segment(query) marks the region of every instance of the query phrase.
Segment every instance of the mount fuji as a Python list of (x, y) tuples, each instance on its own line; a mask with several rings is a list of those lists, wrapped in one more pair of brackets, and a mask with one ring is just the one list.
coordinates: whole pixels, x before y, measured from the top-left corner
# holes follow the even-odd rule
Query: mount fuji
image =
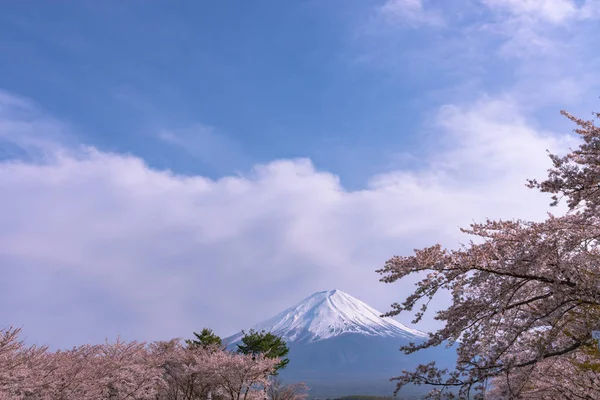
[[(279, 374), (287, 382), (304, 381), (311, 387), (311, 397), (332, 397), (353, 394), (392, 395), (395, 385), (388, 379), (399, 374), (402, 369), (409, 369), (421, 363), (436, 361), (439, 366), (448, 367), (452, 366), (456, 357), (454, 349), (440, 348), (429, 349), (408, 355), (401, 352), (398, 348), (411, 342), (422, 342), (429, 336), (425, 333), (407, 326), (391, 318), (382, 318), (380, 312), (341, 290), (329, 290), (315, 293), (275, 316), (255, 325), (253, 330), (270, 332), (284, 339), (290, 350), (289, 354), (290, 364)], [(231, 348), (236, 348), (243, 335), (241, 332), (223, 340)], [(409, 395), (416, 396), (422, 394), (425, 389), (414, 388)]]
[[(348, 334), (357, 334), (375, 337), (395, 337), (404, 339), (423, 340), (429, 336), (425, 333), (408, 327), (391, 318), (380, 318), (381, 313), (363, 302), (340, 290), (332, 290), (315, 293), (300, 302), (277, 315), (257, 325), (252, 328), (259, 331), (264, 330), (280, 336), (289, 343), (298, 342), (312, 343)], [(241, 332), (227, 339), (233, 342), (238, 342), (242, 336)]]

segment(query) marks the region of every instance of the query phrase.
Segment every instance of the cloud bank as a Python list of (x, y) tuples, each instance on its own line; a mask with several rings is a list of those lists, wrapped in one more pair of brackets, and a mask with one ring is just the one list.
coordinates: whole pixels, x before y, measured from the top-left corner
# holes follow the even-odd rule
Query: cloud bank
[[(126, 339), (153, 340), (187, 336), (207, 325), (224, 336), (244, 329), (320, 289), (341, 288), (382, 311), (411, 290), (410, 283), (390, 286), (380, 283), (374, 271), (394, 254), (407, 254), (414, 248), (440, 242), (454, 248), (462, 239), (457, 228), (487, 217), (543, 219), (550, 199), (524, 187), (526, 178), (543, 177), (550, 164), (544, 149), (560, 152), (569, 146), (571, 138), (539, 129), (521, 113), (516, 102), (509, 97), (484, 97), (473, 103), (441, 106), (430, 125), (431, 147), (418, 157), (417, 168), (393, 171), (373, 177), (364, 190), (347, 191), (333, 172), (317, 170), (309, 159), (282, 159), (259, 165), (239, 175), (213, 180), (200, 176), (185, 176), (149, 168), (142, 159), (130, 154), (115, 154), (76, 144), (68, 125), (47, 115), (30, 101), (5, 92), (0, 97), (0, 138), (3, 148), (12, 148), (0, 165), (0, 267), (4, 279), (0, 280), (1, 323), (23, 326), (28, 341), (64, 347), (121, 336)], [(435, 325), (429, 319), (419, 328), (430, 329)]]

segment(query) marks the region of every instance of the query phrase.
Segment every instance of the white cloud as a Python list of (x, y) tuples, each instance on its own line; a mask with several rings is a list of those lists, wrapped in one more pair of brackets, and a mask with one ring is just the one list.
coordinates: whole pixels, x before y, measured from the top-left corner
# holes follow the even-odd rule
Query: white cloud
[(380, 9), (381, 13), (387, 18), (394, 23), (398, 23), (412, 27), (423, 26), (421, 25), (436, 26), (440, 26), (444, 24), (444, 22), (439, 12), (434, 10), (426, 9), (423, 4), (423, 0), (388, 0)]
[(70, 143), (70, 135), (66, 134), (65, 125), (43, 114), (31, 100), (13, 96), (7, 92), (0, 90), (0, 145), (9, 143), (17, 147), (25, 154), (38, 157), (59, 153), (63, 144)]
[(580, 5), (573, 0), (481, 0), (484, 5), (494, 13), (494, 20), (482, 26), (486, 29), (497, 32), (508, 38), (501, 50), (504, 55), (525, 58), (537, 55), (555, 55), (568, 51), (567, 39), (572, 36), (568, 29), (586, 20), (598, 18), (598, 0), (587, 0)]
[(158, 134), (158, 139), (170, 145), (181, 149), (201, 162), (219, 171), (224, 170), (232, 164), (239, 165), (242, 161), (246, 162), (247, 158), (238, 142), (213, 127), (198, 123), (183, 129), (161, 130)]
[[(427, 108), (436, 108), (447, 102), (471, 102), (484, 91), (498, 97), (508, 94), (526, 109), (524, 114), (546, 112), (545, 118), (553, 118), (558, 109), (566, 108), (587, 113), (595, 107), (600, 80), (596, 72), (600, 64), (600, 58), (590, 44), (590, 38), (599, 35), (600, 0), (577, 1), (565, 0), (460, 0), (456, 2), (437, 2), (435, 12), (445, 21), (443, 34), (434, 34), (426, 27), (412, 33), (410, 37), (382, 22), (382, 18), (370, 20), (359, 29), (360, 35), (353, 36), (359, 53), (356, 65), (381, 70), (399, 80), (413, 79), (421, 84), (424, 91), (420, 101)], [(428, 76), (434, 84), (430, 86), (422, 82), (424, 76)]]
[(554, 55), (568, 49), (568, 41), (572, 36), (572, 30), (578, 30), (576, 25), (600, 18), (600, 1), (596, 0), (577, 1), (573, 0), (460, 0), (453, 2), (439, 2), (436, 9), (432, 4), (424, 5), (423, 0), (388, 0), (378, 9), (382, 17), (394, 25), (416, 27), (443, 27), (453, 31), (462, 30), (463, 42), (466, 47), (471, 41), (470, 35), (474, 34), (494, 45), (486, 34), (490, 33), (503, 38), (505, 42), (501, 47), (501, 54), (512, 57), (525, 58), (542, 55)]
[(530, 21), (535, 20), (547, 21), (551, 23), (561, 23), (574, 18), (581, 12), (581, 8), (577, 7), (574, 1), (570, 0), (481, 0), (485, 5), (496, 10), (505, 12), (515, 17)]
[[(510, 98), (484, 98), (473, 104), (444, 106), (434, 120), (440, 144), (421, 156), (422, 168), (418, 171), (400, 170), (373, 177), (367, 189), (346, 191), (333, 173), (316, 170), (308, 159), (278, 160), (254, 168), (244, 176), (228, 176), (215, 181), (199, 176), (188, 177), (151, 169), (134, 156), (101, 152), (92, 148), (64, 148), (54, 157), (35, 162), (13, 160), (0, 163), (0, 261), (3, 279), (0, 283), (1, 320), (22, 326), (31, 341), (47, 341), (58, 346), (100, 341), (121, 332), (126, 339), (155, 339), (186, 335), (207, 325), (226, 335), (272, 315), (313, 292), (338, 287), (383, 310), (409, 292), (411, 284), (384, 285), (373, 271), (394, 254), (408, 254), (413, 248), (440, 242), (453, 247), (461, 237), (457, 227), (488, 217), (543, 218), (549, 199), (523, 187), (527, 177), (543, 177), (549, 164), (544, 149), (566, 149), (565, 139), (533, 128)], [(22, 99), (0, 97), (0, 136), (8, 138), (58, 129), (57, 123), (26, 103), (19, 113), (10, 114), (5, 105)], [(24, 141), (28, 147), (41, 144)], [(432, 327), (430, 320), (422, 328)]]
[(586, 0), (579, 10), (579, 19), (596, 19), (600, 18), (600, 1), (596, 0)]

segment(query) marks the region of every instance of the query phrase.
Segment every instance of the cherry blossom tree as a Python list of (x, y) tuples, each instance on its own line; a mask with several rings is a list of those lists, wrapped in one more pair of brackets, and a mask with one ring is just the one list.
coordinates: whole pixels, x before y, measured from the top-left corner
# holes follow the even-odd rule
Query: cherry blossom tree
[(261, 355), (254, 356), (227, 352), (217, 345), (211, 346), (192, 346), (185, 348), (176, 340), (169, 342), (159, 342), (153, 345), (153, 352), (163, 358), (164, 379), (167, 384), (160, 396), (160, 400), (179, 400), (206, 399), (209, 391), (214, 398), (235, 399), (263, 399), (264, 390), (269, 386), (267, 376), (273, 373), (280, 360), (276, 358), (272, 359)]
[(239, 354), (235, 353), (217, 352), (211, 353), (212, 359), (211, 359), (215, 375), (219, 383), (220, 393), (225, 394), (230, 400), (263, 399), (269, 384), (268, 376), (274, 373), (277, 366), (281, 361), (279, 358), (269, 358), (262, 354), (252, 355)]
[(160, 359), (163, 367), (163, 378), (166, 384), (158, 397), (161, 400), (190, 400), (194, 399), (207, 398), (208, 392), (213, 384), (214, 379), (206, 375), (201, 368), (203, 364), (198, 365), (198, 361), (192, 356), (190, 351), (182, 346), (178, 339), (174, 339), (167, 342), (155, 342), (150, 345), (151, 352)]
[(44, 365), (47, 361), (46, 352), (48, 347), (39, 347), (34, 345), (29, 347), (25, 346), (24, 342), (18, 338), (21, 328), (15, 328), (11, 327), (0, 329), (0, 399), (6, 398), (14, 399), (20, 396), (26, 396), (34, 390), (33, 380), (31, 376), (31, 365)]
[(65, 399), (80, 398), (84, 400), (95, 398), (101, 398), (102, 388), (98, 380), (98, 375), (103, 372), (97, 358), (102, 346), (83, 345), (70, 350), (44, 354), (43, 361), (30, 364), (29, 369), (30, 373), (29, 378), (32, 383), (30, 387), (28, 398), (41, 399)]
[(600, 385), (600, 370), (597, 366), (597, 352), (592, 348), (588, 348), (560, 357), (553, 357), (519, 370), (514, 373), (493, 378), (493, 387), (488, 393), (488, 398), (499, 400), (509, 398), (512, 393), (519, 393), (519, 398), (524, 399), (572, 400), (581, 399), (593, 400), (598, 398), (598, 389)]
[(185, 348), (178, 341), (174, 340), (170, 342), (159, 343), (163, 348), (162, 352), (164, 361), (163, 365), (165, 373), (165, 380), (167, 383), (167, 388), (163, 391), (161, 399), (168, 400), (179, 400), (206, 399), (210, 393), (215, 394), (222, 386), (216, 371), (218, 361), (214, 353), (226, 354), (223, 349), (216, 345), (203, 347), (197, 346), (189, 346)]
[(278, 376), (275, 376), (270, 379), (270, 383), (267, 391), (268, 399), (273, 400), (304, 400), (308, 398), (308, 388), (304, 382), (297, 383), (293, 384), (287, 384), (286, 386)]
[(107, 343), (101, 347), (99, 362), (102, 372), (97, 374), (98, 383), (103, 389), (103, 393), (105, 397), (116, 400), (127, 399), (148, 400), (155, 399), (160, 389), (164, 384), (162, 377), (163, 371), (162, 366), (157, 358), (147, 350), (146, 343), (134, 341), (130, 342), (124, 342), (119, 339), (113, 344)]
[(14, 359), (18, 360), (23, 368), (17, 379), (0, 378), (0, 391), (14, 399), (58, 400), (77, 399), (85, 400), (100, 399), (131, 399), (146, 400), (155, 399), (159, 389), (163, 386), (161, 367), (145, 349), (144, 343), (131, 342), (127, 343), (118, 340), (113, 344), (80, 346), (66, 351), (49, 352), (44, 347), (32, 353), (32, 348), (13, 349)]
[(178, 338), (165, 342), (155, 342), (148, 345), (142, 342), (126, 342), (119, 339), (115, 342), (101, 345), (85, 345), (64, 351), (49, 352), (46, 347), (26, 346), (18, 338), (21, 329), (8, 328), (0, 332), (0, 400), (191, 400), (206, 399), (210, 390), (216, 399), (237, 400), (263, 399), (269, 384), (268, 378), (281, 360), (277, 358), (267, 358), (261, 354), (253, 356), (227, 352), (217, 345), (183, 347)]
[[(415, 313), (415, 323), (421, 320), (433, 298), (439, 291), (450, 291), (453, 303), (447, 308), (437, 312), (435, 319), (445, 322), (445, 326), (432, 334), (425, 342), (404, 347), (406, 353), (444, 344), (457, 344), (457, 363), (454, 371), (441, 370), (432, 362), (396, 377), (397, 391), (407, 384), (425, 384), (437, 387), (430, 395), (438, 398), (469, 397), (483, 398), (491, 381), (497, 386), (487, 397), (503, 394), (504, 398), (534, 398), (537, 389), (558, 397), (570, 392), (573, 398), (600, 398), (600, 386), (596, 384), (600, 359), (590, 332), (600, 327), (600, 182), (600, 129), (591, 121), (585, 121), (562, 112), (579, 126), (576, 131), (584, 141), (579, 148), (562, 157), (550, 154), (553, 165), (545, 182), (529, 181), (528, 186), (553, 195), (551, 205), (556, 205), (564, 198), (569, 212), (558, 217), (549, 213), (546, 221), (500, 220), (473, 224), (462, 232), (472, 236), (471, 242), (456, 250), (449, 250), (437, 245), (415, 251), (413, 255), (392, 257), (378, 272), (383, 282), (394, 282), (416, 273), (420, 279), (414, 291), (400, 303), (394, 303), (386, 316), (394, 316), (421, 306)], [(573, 386), (582, 380), (588, 383), (580, 394)], [(458, 393), (452, 393), (448, 388), (457, 388)]]

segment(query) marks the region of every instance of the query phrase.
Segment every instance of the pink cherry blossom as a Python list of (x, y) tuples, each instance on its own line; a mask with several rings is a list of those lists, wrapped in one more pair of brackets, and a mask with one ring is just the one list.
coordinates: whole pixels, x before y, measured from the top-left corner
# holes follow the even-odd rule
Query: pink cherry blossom
[(228, 352), (224, 349), (216, 347), (183, 347), (178, 339), (147, 344), (142, 342), (125, 342), (119, 339), (112, 343), (107, 342), (101, 345), (83, 345), (69, 350), (50, 352), (46, 347), (26, 346), (18, 338), (21, 329), (8, 328), (0, 331), (0, 400), (150, 400), (185, 400), (206, 399), (209, 393), (216, 399), (246, 400), (263, 399), (269, 387), (269, 379), (280, 359), (268, 359), (261, 355), (252, 356)]
[[(457, 388), (460, 399), (475, 394), (477, 398), (496, 396), (503, 398), (566, 398), (599, 399), (600, 395), (597, 372), (600, 368), (600, 360), (590, 331), (600, 328), (600, 222), (600, 130), (590, 121), (584, 121), (562, 112), (580, 127), (576, 131), (583, 139), (581, 146), (563, 157), (551, 155), (554, 166), (545, 182), (529, 181), (529, 187), (553, 194), (553, 206), (564, 198), (570, 210), (565, 215), (555, 216), (550, 213), (544, 222), (499, 220), (473, 224), (462, 231), (474, 237), (470, 243), (456, 250), (447, 250), (438, 245), (414, 251), (414, 255), (392, 257), (379, 272), (383, 282), (395, 282), (415, 273), (420, 277), (415, 290), (400, 303), (394, 303), (388, 317), (420, 307), (415, 314), (415, 323), (427, 312), (430, 300), (440, 291), (449, 291), (452, 297), (451, 306), (436, 313), (435, 319), (445, 322), (445, 326), (432, 334), (426, 342), (404, 348), (407, 353), (446, 343), (457, 344), (458, 360), (454, 371), (440, 371), (433, 362), (404, 373), (396, 378), (398, 390), (409, 383), (433, 385), (436, 389), (430, 395), (439, 398), (456, 396), (448, 388)], [(496, 386), (492, 392), (487, 391), (490, 382)]]

